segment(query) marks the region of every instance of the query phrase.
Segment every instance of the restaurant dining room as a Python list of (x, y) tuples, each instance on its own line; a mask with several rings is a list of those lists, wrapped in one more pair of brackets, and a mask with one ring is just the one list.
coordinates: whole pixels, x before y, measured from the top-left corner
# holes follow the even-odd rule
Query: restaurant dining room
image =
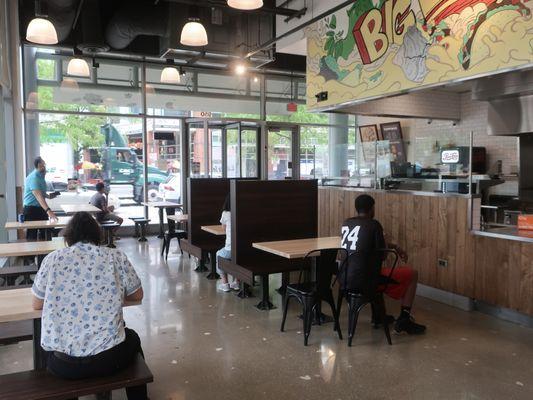
[(519, 0), (0, 0), (0, 400), (203, 400), (208, 399), (413, 400), (531, 400), (533, 392), (533, 1)]

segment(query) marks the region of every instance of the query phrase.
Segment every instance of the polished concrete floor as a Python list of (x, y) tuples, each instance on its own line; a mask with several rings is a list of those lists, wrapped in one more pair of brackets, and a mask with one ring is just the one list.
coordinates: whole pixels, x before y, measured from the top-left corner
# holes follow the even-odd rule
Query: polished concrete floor
[[(279, 331), (281, 317), (280, 296), (273, 292), (273, 301), (279, 308), (266, 312), (255, 309), (258, 298), (240, 299), (233, 294), (216, 292), (215, 282), (195, 272), (188, 257), (171, 252), (167, 263), (159, 257), (159, 241), (153, 237), (148, 243), (141, 244), (131, 239), (122, 239), (118, 246), (127, 252), (143, 282), (145, 299), (142, 305), (125, 309), (126, 323), (140, 334), (148, 363), (155, 375), (155, 382), (148, 387), (151, 400), (250, 399), (343, 399), (533, 399), (533, 330), (509, 323), (475, 312), (468, 313), (422, 298), (417, 298), (415, 318), (428, 325), (428, 333), (421, 337), (393, 336), (393, 346), (387, 346), (382, 331), (371, 330), (369, 310), (362, 316), (354, 346), (348, 349), (346, 340), (338, 341), (331, 324), (313, 328), (309, 347), (304, 347), (296, 303), (289, 313), (285, 334)], [(32, 368), (31, 342), (24, 343), (0, 347), (0, 374)], [(125, 399), (124, 392), (114, 392), (114, 399)], [(389, 311), (397, 313), (397, 304), (389, 303)], [(347, 319), (343, 314), (342, 327), (346, 331)], [(272, 289), (279, 284), (272, 278)]]

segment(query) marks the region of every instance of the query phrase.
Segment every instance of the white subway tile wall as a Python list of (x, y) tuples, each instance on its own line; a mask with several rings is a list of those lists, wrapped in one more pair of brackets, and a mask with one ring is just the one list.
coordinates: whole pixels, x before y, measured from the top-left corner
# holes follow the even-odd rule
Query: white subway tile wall
[[(436, 162), (436, 156), (432, 149), (434, 141), (455, 143), (457, 145), (469, 145), (469, 132), (474, 131), (474, 145), (487, 148), (487, 162), (489, 170), (494, 168), (498, 160), (502, 160), (502, 168), (505, 175), (518, 171), (519, 158), (519, 143), (517, 137), (495, 136), (488, 136), (487, 131), (487, 118), (488, 108), (485, 102), (472, 100), (470, 92), (460, 94), (461, 112), (461, 119), (455, 124), (450, 121), (406, 118), (403, 119), (361, 116), (357, 119), (359, 125), (377, 124), (379, 130), (379, 124), (387, 122), (400, 121), (404, 138), (407, 143), (407, 154), (410, 161), (415, 160), (423, 164), (430, 165)], [(499, 194), (516, 195), (518, 191), (518, 184), (516, 180), (511, 180), (505, 184), (494, 187), (490, 193)], [(457, 96), (450, 96), (450, 99), (457, 99)], [(441, 106), (446, 107), (446, 103)]]

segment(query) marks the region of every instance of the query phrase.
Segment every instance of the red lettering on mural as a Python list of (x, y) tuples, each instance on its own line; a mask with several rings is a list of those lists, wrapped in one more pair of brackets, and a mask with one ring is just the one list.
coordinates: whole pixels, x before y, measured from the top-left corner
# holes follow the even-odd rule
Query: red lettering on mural
[(411, 8), (411, 4), (410, 0), (388, 0), (382, 5), (381, 9), (371, 9), (359, 17), (354, 27), (353, 32), (355, 42), (361, 57), (363, 64), (369, 64), (374, 62), (384, 55), (387, 51), (390, 44), (394, 43), (399, 45), (403, 43), (403, 39), (408, 27), (414, 25), (416, 21), (414, 13)]

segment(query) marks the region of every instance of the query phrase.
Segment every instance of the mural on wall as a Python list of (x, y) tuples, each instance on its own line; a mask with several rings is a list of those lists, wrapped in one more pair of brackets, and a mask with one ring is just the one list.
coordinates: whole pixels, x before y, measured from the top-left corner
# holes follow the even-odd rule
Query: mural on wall
[[(310, 26), (307, 30), (307, 103), (309, 108), (322, 108), (352, 101), (401, 92), (407, 89), (446, 82), (501, 70), (533, 64), (533, 0), (356, 0), (354, 4)], [(328, 92), (327, 100), (317, 102), (316, 95), (321, 92)]]

